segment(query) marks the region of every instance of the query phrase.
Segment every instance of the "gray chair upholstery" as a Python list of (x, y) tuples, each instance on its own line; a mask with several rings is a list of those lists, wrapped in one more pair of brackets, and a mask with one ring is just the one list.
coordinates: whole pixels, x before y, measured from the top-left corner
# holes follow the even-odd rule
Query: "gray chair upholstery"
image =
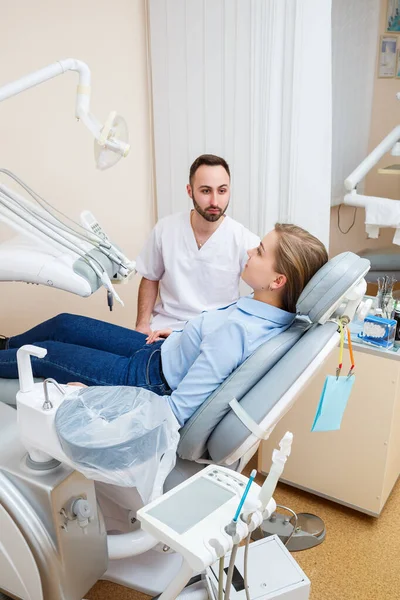
[(395, 277), (397, 281), (400, 281), (400, 246), (391, 245), (390, 247), (378, 249), (366, 249), (359, 252), (359, 256), (369, 260), (371, 264), (371, 268), (366, 277), (367, 282), (376, 283), (378, 277), (385, 275), (391, 275)]
[(304, 289), (297, 303), (297, 312), (302, 315), (307, 315), (313, 323), (318, 323), (325, 314), (332, 308), (339, 298), (367, 272), (370, 267), (370, 262), (364, 258), (363, 259), (351, 252), (345, 252), (336, 256), (330, 260), (317, 272)]
[(235, 398), (255, 422), (259, 423), (284, 394), (294, 383), (336, 332), (337, 326), (333, 323), (315, 325), (343, 295), (351, 287), (364, 277), (369, 267), (369, 260), (361, 258), (351, 252), (345, 252), (333, 258), (311, 279), (298, 300), (297, 309), (301, 315), (288, 330), (260, 346), (207, 400), (196, 412), (181, 430), (181, 436), (177, 455), (182, 459), (190, 460), (209, 459), (221, 463), (234, 449), (239, 447), (250, 433), (229, 406), (230, 401)]
[(207, 448), (207, 440), (223, 417), (230, 411), (229, 402), (235, 397), (239, 402), (259, 381), (296, 343), (311, 325), (309, 321), (296, 319), (295, 323), (286, 331), (262, 345), (226, 379), (189, 420), (181, 430), (180, 442), (178, 448), (178, 454), (182, 459), (195, 460), (203, 456)]
[[(260, 380), (241, 400), (240, 405), (256, 423), (260, 423), (263, 419), (279, 401), (282, 396), (288, 391), (314, 359), (323, 349), (337, 330), (337, 324), (330, 322), (323, 325), (316, 325), (309, 329), (301, 338)], [(249, 430), (239, 419), (233, 411), (229, 411), (225, 418), (216, 426), (207, 442), (208, 453), (214, 462), (219, 463), (225, 461), (238, 447), (244, 443), (249, 435)]]

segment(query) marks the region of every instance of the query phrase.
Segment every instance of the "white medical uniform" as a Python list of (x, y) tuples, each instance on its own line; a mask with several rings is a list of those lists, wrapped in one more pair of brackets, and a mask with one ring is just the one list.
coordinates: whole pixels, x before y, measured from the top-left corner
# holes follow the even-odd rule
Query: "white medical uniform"
[(159, 220), (152, 232), (136, 263), (136, 271), (148, 280), (159, 281), (160, 302), (155, 306), (151, 326), (153, 330), (169, 327), (179, 330), (186, 321), (206, 310), (212, 310), (235, 302), (240, 297), (239, 288), (240, 275), (248, 258), (246, 250), (258, 246), (260, 242), (259, 238), (238, 222), (227, 216), (208, 240), (198, 249), (190, 221), (190, 212), (171, 215)]

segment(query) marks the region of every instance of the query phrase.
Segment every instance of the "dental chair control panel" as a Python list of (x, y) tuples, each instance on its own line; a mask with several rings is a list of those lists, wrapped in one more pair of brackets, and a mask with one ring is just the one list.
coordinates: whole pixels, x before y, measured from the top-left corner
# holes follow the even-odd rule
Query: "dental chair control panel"
[(232, 549), (233, 543), (238, 543), (248, 535), (249, 531), (255, 529), (263, 520), (262, 513), (258, 510), (261, 505), (258, 499), (260, 487), (254, 483), (248, 495), (242, 515), (246, 515), (250, 508), (252, 513), (249, 525), (240, 518), (237, 522), (236, 534), (232, 536), (225, 531), (225, 527), (231, 522), (248, 481), (247, 477), (220, 466), (210, 466), (138, 511), (137, 515), (143, 529), (183, 556), (194, 571), (202, 571)]
[[(231, 600), (246, 600), (246, 570), (248, 570), (248, 598), (263, 600), (284, 597), (288, 600), (308, 600), (310, 590), (310, 582), (276, 535), (248, 545), (248, 560), (243, 547), (238, 547), (261, 522), (276, 510), (276, 503), (272, 498), (264, 510), (260, 499), (261, 487), (254, 483), (249, 488), (249, 478), (223, 467), (211, 465), (138, 511), (137, 516), (141, 524), (141, 528), (164, 544), (164, 551), (171, 549), (180, 554), (189, 570), (183, 566), (176, 579), (186, 576), (188, 580), (191, 574), (205, 572), (205, 581), (209, 599), (215, 600), (218, 596), (219, 578), (223, 589)], [(178, 589), (168, 589), (161, 595), (160, 600), (169, 600)], [(231, 581), (228, 585), (230, 560), (235, 564)], [(238, 505), (245, 490), (249, 490), (242, 509)], [(240, 515), (232, 528), (233, 517), (238, 515), (240, 508)], [(218, 566), (218, 559), (222, 559), (223, 565)], [(185, 590), (188, 595), (192, 587)]]

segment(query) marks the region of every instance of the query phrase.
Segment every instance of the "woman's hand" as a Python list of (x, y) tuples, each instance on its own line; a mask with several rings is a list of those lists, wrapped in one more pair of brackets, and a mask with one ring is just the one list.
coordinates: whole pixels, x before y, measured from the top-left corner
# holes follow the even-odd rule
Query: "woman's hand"
[(87, 388), (85, 387), (89, 387), (84, 384), (79, 382), (70, 382), (66, 385), (80, 387)]
[(167, 338), (173, 331), (172, 329), (168, 328), (164, 329), (158, 330), (151, 332), (151, 333), (146, 339), (146, 344), (151, 344), (157, 341)]

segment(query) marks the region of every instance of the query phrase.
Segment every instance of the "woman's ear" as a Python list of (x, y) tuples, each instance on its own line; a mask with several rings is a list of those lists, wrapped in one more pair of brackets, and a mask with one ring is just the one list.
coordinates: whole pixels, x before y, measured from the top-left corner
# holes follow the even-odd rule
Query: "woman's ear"
[(276, 290), (280, 289), (285, 285), (287, 281), (287, 277), (285, 275), (281, 274), (279, 275), (278, 275), (270, 285), (270, 290)]

